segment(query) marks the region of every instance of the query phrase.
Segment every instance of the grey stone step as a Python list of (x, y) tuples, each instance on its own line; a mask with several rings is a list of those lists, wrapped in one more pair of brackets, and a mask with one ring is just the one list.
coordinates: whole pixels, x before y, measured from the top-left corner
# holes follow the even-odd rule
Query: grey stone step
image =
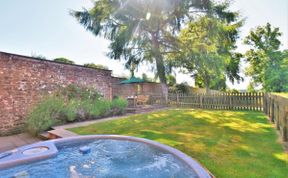
[(37, 136), (41, 139), (46, 140), (50, 138), (48, 138), (49, 134), (48, 132), (44, 132), (38, 135), (40, 136)]
[(129, 113), (135, 113), (137, 109), (135, 108), (126, 108), (126, 112)]
[(78, 135), (74, 133), (64, 129), (57, 129), (49, 131), (48, 132), (48, 138), (51, 139), (64, 138), (76, 136)]

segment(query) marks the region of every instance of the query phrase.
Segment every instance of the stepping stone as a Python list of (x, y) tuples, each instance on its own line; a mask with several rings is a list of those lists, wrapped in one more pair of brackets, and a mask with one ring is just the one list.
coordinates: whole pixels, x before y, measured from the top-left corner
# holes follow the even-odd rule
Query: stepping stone
[(74, 133), (64, 129), (57, 129), (49, 131), (48, 132), (48, 138), (51, 139), (64, 138), (76, 136), (78, 135)]
[(44, 140), (50, 139), (49, 138), (49, 133), (48, 132), (44, 132), (40, 134), (39, 133), (38, 137)]
[(135, 113), (137, 109), (135, 108), (126, 108), (126, 112), (129, 113)]

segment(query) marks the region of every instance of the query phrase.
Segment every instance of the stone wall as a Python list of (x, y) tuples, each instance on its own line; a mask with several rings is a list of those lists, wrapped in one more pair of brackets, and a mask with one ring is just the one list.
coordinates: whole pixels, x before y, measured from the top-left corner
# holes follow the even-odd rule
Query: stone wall
[(29, 110), (39, 99), (39, 97), (45, 94), (53, 92), (57, 87), (64, 87), (70, 84), (73, 84), (86, 87), (92, 87), (99, 91), (105, 98), (110, 99), (112, 98), (111, 75), (111, 71), (109, 70), (87, 68), (79, 65), (74, 65), (66, 64), (24, 56), (0, 52), (0, 135), (3, 135), (20, 132), (24, 125), (25, 116)]

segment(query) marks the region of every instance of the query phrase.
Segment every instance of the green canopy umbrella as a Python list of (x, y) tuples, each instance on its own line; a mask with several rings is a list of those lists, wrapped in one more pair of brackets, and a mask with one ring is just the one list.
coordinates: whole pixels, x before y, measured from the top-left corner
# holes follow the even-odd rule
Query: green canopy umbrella
[(122, 84), (126, 84), (137, 83), (141, 83), (145, 82), (145, 80), (138, 78), (137, 78), (133, 76), (131, 78), (120, 82)]

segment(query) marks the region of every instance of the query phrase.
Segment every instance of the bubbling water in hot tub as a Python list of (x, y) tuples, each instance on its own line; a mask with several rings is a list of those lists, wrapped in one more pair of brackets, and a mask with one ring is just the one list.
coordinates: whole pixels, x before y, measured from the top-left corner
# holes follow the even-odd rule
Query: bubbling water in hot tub
[[(111, 139), (96, 139), (82, 141), (57, 143), (56, 146), (59, 151), (57, 155), (51, 158), (27, 164), (18, 165), (18, 166), (0, 171), (1, 177), (12, 177), (24, 175), (30, 178), (36, 178), (43, 177), (47, 178), (80, 177), (90, 178), (94, 177), (101, 178), (115, 177), (120, 178), (160, 178), (175, 177), (180, 178), (195, 177), (199, 177), (195, 170), (174, 155), (164, 150), (145, 143), (125, 140)], [(84, 149), (88, 152), (83, 153), (80, 148)]]

